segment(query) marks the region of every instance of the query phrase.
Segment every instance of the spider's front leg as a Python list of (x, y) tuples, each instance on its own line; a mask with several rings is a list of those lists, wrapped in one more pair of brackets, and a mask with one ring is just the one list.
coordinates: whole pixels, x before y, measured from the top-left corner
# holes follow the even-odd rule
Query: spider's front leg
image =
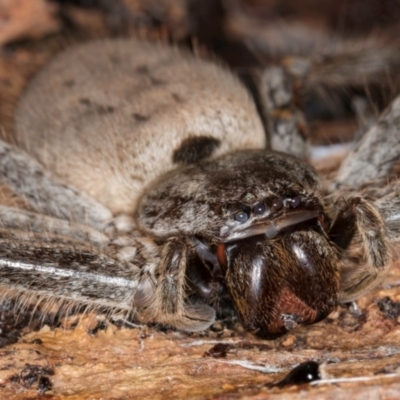
[(188, 298), (187, 266), (191, 260), (194, 249), (193, 243), (188, 239), (184, 237), (173, 237), (168, 239), (162, 248), (160, 262), (153, 273), (144, 273), (135, 296), (135, 304), (140, 310), (140, 316), (147, 322), (154, 322), (169, 325), (185, 331), (200, 331), (206, 329), (214, 322), (215, 316), (215, 310), (211, 307), (205, 304), (192, 304)]
[[(341, 208), (331, 228), (330, 235), (334, 241), (343, 249), (343, 255), (341, 263), (341, 285), (340, 298), (342, 302), (351, 301), (371, 290), (382, 281), (390, 264), (394, 259), (392, 251), (393, 244), (399, 243), (399, 220), (400, 208), (398, 200), (399, 187), (397, 181), (392, 181), (392, 177), (396, 175), (396, 167), (400, 154), (399, 137), (400, 129), (400, 97), (398, 96), (389, 106), (372, 127), (368, 130), (350, 153), (344, 159), (330, 189), (338, 190), (349, 195), (348, 199)], [(372, 201), (366, 200), (367, 195)]]
[(391, 245), (384, 219), (376, 206), (371, 202), (360, 197), (351, 197), (342, 205), (331, 227), (329, 234), (331, 238), (343, 252), (340, 263), (341, 275), (340, 291), (339, 298), (342, 303), (352, 301), (368, 292), (381, 282), (385, 276), (388, 268), (393, 261)]

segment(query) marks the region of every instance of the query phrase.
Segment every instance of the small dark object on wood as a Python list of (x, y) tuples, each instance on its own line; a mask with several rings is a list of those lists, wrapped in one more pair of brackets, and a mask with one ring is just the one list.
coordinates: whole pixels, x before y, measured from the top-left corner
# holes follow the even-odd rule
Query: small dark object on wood
[(21, 384), (24, 388), (29, 389), (34, 382), (38, 381), (38, 390), (41, 391), (40, 386), (42, 386), (41, 382), (44, 377), (43, 375), (54, 375), (54, 370), (49, 367), (43, 367), (38, 365), (34, 365), (26, 364), (25, 366), (19, 375), (15, 375), (10, 379), (14, 382)]
[(230, 348), (230, 344), (218, 343), (209, 350), (204, 353), (203, 357), (223, 358), (226, 358), (228, 352)]
[(321, 375), (319, 369), (319, 364), (314, 361), (308, 361), (300, 364), (291, 370), (282, 380), (277, 383), (272, 385), (274, 387), (282, 388), (287, 386), (304, 384), (321, 379)]

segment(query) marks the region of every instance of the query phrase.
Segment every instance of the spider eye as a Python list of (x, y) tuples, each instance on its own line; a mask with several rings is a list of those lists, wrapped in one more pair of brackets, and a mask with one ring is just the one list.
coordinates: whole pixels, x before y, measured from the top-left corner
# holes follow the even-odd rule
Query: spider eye
[(290, 204), (292, 208), (296, 208), (300, 205), (301, 201), (301, 200), (299, 196), (295, 196), (291, 201), (291, 204)]
[(234, 219), (239, 222), (242, 223), (246, 222), (248, 220), (249, 216), (245, 211), (240, 211), (235, 215)]
[(254, 214), (259, 215), (263, 215), (266, 209), (266, 208), (264, 203), (257, 203), (253, 208), (253, 210)]
[(283, 205), (283, 203), (281, 199), (277, 198), (275, 198), (272, 203), (272, 207), (277, 210), (281, 209)]

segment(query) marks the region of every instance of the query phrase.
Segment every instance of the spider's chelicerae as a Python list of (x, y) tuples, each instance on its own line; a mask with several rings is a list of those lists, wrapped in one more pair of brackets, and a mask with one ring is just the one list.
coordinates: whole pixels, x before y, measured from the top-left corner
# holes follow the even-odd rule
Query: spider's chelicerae
[(354, 300), (378, 284), (394, 259), (393, 245), (399, 240), (400, 216), (399, 181), (388, 180), (400, 153), (400, 98), (395, 100), (344, 159), (332, 182), (321, 182), (313, 168), (301, 158), (308, 157), (303, 118), (295, 106), (289, 84), (305, 78), (308, 69), (296, 59), (284, 67), (269, 67), (258, 78), (260, 106), (264, 125), (245, 87), (226, 69), (170, 47), (127, 39), (88, 42), (61, 53), (31, 81), (17, 108), (15, 119), (17, 147), (0, 141), (0, 179), (10, 194), (1, 207), (0, 282), (3, 296), (17, 299), (20, 307), (31, 302), (68, 308), (77, 306), (129, 315), (140, 321), (164, 324), (186, 331), (206, 330), (215, 319), (215, 310), (234, 309), (246, 330), (267, 339), (279, 336), (299, 324), (316, 322), (327, 316), (339, 303)]

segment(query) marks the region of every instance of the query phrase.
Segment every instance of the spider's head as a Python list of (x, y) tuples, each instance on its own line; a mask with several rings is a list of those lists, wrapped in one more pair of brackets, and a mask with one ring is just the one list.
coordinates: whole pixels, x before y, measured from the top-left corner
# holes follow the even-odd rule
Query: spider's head
[[(321, 207), (318, 199), (320, 184), (314, 169), (301, 160), (285, 154), (262, 150), (248, 150), (222, 156), (218, 158), (169, 172), (152, 184), (146, 191), (140, 200), (136, 214), (137, 221), (141, 228), (156, 236), (163, 237), (173, 236), (179, 234), (202, 237), (213, 243), (235, 240), (263, 233), (263, 220), (272, 218), (277, 221), (282, 216), (286, 216), (288, 210), (315, 210), (320, 211)], [(275, 228), (271, 226), (267, 234), (273, 237)], [(315, 214), (306, 216), (303, 212), (300, 219), (311, 218)], [(293, 213), (293, 219), (297, 218)]]

